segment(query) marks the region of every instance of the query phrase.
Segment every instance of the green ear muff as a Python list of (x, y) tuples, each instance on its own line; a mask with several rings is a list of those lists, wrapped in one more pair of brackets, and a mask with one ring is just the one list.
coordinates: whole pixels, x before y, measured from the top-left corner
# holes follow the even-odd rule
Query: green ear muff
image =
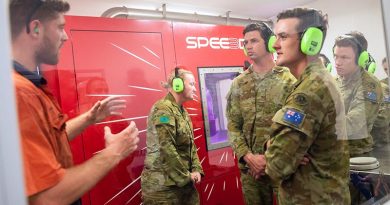
[(274, 53), (276, 51), (273, 47), (274, 43), (275, 45), (276, 40), (276, 36), (275, 35), (271, 35), (273, 36), (270, 36), (269, 41), (268, 39), (267, 51), (271, 53)]
[(300, 43), (302, 53), (311, 56), (318, 54), (321, 49), (322, 44), (323, 40), (323, 32), (318, 28), (314, 27), (310, 27), (302, 34), (301, 41), (301, 45)]
[(244, 45), (243, 49), (244, 55), (247, 56), (248, 56), (247, 50)]
[(374, 74), (376, 70), (376, 63), (374, 62), (370, 63), (369, 63), (367, 71), (372, 74)]
[(37, 27), (34, 28), (34, 33), (39, 33), (39, 28)]
[(184, 89), (184, 84), (183, 80), (179, 77), (179, 69), (177, 66), (175, 69), (175, 76), (172, 81), (172, 89), (177, 93), (179, 93), (183, 91)]
[(182, 79), (180, 78), (174, 78), (172, 82), (172, 86), (174, 91), (178, 93), (183, 91), (184, 89), (184, 84)]
[(367, 63), (368, 63), (369, 59), (369, 53), (366, 51), (362, 51), (359, 56), (358, 59), (357, 63), (360, 67), (365, 68)]
[(331, 63), (329, 63), (326, 65), (326, 69), (330, 72), (332, 72), (332, 70), (333, 68)]

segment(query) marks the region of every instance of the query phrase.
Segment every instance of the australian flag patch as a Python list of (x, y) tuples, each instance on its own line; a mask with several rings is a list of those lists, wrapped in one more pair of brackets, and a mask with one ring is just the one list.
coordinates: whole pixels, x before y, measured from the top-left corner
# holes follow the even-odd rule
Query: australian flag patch
[(366, 98), (371, 101), (373, 102), (377, 102), (377, 94), (374, 92), (369, 91), (369, 92), (366, 93)]
[(284, 114), (283, 117), (283, 121), (296, 127), (300, 127), (300, 126), (302, 123), (305, 116), (306, 115), (294, 109), (287, 109)]
[(384, 98), (384, 102), (389, 103), (390, 103), (390, 96)]

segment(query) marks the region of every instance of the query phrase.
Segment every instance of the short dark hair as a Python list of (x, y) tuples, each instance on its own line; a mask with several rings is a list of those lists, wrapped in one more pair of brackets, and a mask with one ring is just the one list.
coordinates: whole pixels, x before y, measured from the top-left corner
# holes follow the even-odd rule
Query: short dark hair
[(321, 53), (320, 52), (319, 57), (324, 59), (325, 63), (325, 66), (330, 63), (330, 60), (329, 59), (325, 54)]
[(384, 57), (382, 60), (382, 64), (386, 62), (387, 62), (387, 57)]
[(266, 23), (262, 22), (260, 23), (253, 23), (249, 24), (245, 27), (243, 31), (243, 35), (244, 35), (249, 32), (254, 31), (258, 31), (265, 42), (266, 41), (273, 35), (273, 33), (271, 29)]
[(325, 40), (326, 35), (328, 26), (328, 20), (327, 15), (322, 13), (322, 11), (311, 8), (301, 8), (300, 7), (296, 8), (290, 9), (283, 11), (277, 15), (277, 21), (282, 20), (280, 19), (294, 18), (298, 18), (300, 21), (296, 29), (299, 33), (303, 33), (304, 31), (310, 27), (315, 27), (320, 29), (323, 33), (323, 39)]
[(364, 35), (362, 35), (364, 34), (358, 31), (352, 31), (346, 34), (347, 35), (353, 36), (358, 42), (359, 42), (361, 46), (363, 51), (366, 51), (368, 48), (368, 42)]
[(338, 36), (335, 40), (335, 43), (333, 49), (333, 51), (336, 46), (341, 47), (351, 47), (353, 50), (355, 54), (355, 59), (356, 63), (358, 63), (358, 59), (360, 54), (363, 50), (362, 46), (360, 43), (354, 36), (350, 35), (340, 35), (342, 36)]
[(64, 13), (70, 10), (70, 6), (67, 2), (60, 0), (10, 0), (9, 8), (11, 29), (12, 38), (14, 38), (20, 34), (25, 26), (27, 26), (33, 20), (37, 19), (43, 22), (49, 20), (53, 19), (57, 17), (59, 13)]

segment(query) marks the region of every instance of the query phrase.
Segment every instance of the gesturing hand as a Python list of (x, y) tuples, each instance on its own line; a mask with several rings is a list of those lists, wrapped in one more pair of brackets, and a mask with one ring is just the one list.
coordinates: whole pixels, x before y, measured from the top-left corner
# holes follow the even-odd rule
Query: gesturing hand
[(137, 149), (137, 145), (139, 141), (138, 134), (138, 130), (136, 127), (135, 123), (132, 121), (128, 127), (127, 127), (119, 133), (117, 134), (112, 134), (110, 128), (106, 126), (105, 128), (104, 126), (105, 135), (106, 149), (110, 149), (115, 155), (120, 155), (121, 159), (125, 158), (126, 157), (135, 150)]
[(119, 115), (123, 114), (119, 111), (126, 108), (126, 100), (119, 99), (119, 97), (115, 97), (111, 96), (112, 97), (108, 97), (101, 101), (96, 102), (92, 108), (88, 111), (87, 119), (92, 123), (96, 123), (101, 121), (107, 117), (111, 115)]

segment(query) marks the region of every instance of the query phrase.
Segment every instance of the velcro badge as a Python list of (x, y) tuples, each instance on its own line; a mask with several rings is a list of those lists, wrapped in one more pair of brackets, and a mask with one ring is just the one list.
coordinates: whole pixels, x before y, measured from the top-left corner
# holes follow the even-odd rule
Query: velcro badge
[(161, 115), (159, 119), (160, 123), (167, 124), (168, 124), (170, 120), (168, 116), (163, 116), (165, 115), (162, 116)]
[(290, 109), (290, 108), (286, 110), (283, 116), (283, 121), (296, 127), (300, 127), (300, 126), (302, 123), (305, 116), (306, 115), (294, 109)]
[(365, 95), (366, 99), (367, 99), (373, 102), (377, 102), (377, 94), (375, 92), (369, 91), (366, 93), (366, 97)]

